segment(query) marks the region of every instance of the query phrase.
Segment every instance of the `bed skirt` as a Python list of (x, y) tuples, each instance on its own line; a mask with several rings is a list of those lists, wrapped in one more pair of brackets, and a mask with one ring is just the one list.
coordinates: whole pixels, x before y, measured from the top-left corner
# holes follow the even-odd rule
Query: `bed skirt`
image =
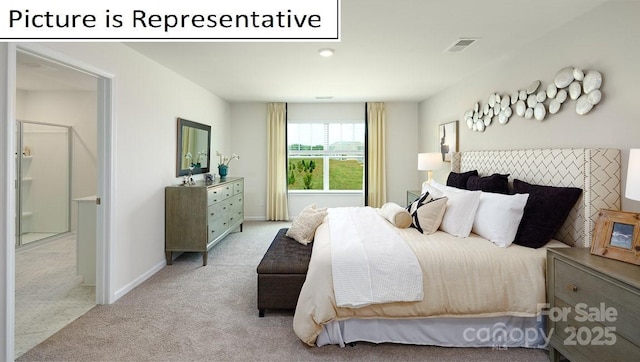
[(484, 318), (432, 318), (410, 319), (351, 319), (340, 321), (332, 321), (324, 325), (323, 330), (316, 340), (317, 346), (332, 344), (337, 344), (343, 347), (347, 344), (352, 342), (391, 343), (440, 346), (445, 347), (487, 347), (500, 349), (514, 347), (539, 348), (546, 348), (548, 340), (544, 317), (524, 317), (503, 316)]

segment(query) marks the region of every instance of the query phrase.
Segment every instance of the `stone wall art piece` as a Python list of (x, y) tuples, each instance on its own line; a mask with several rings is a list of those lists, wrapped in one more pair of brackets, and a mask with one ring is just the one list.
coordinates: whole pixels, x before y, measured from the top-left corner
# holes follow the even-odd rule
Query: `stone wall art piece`
[(544, 87), (540, 80), (535, 80), (528, 87), (501, 94), (497, 92), (490, 94), (483, 105), (479, 102), (475, 103), (473, 108), (466, 111), (463, 116), (464, 121), (469, 129), (474, 131), (483, 132), (494, 124), (506, 125), (514, 114), (520, 117), (542, 121), (559, 112), (563, 107), (567, 107), (568, 100), (575, 101), (575, 110), (577, 114), (584, 115), (590, 112), (602, 99), (602, 74), (595, 70), (585, 70), (569, 66), (561, 69), (556, 73), (554, 79)]

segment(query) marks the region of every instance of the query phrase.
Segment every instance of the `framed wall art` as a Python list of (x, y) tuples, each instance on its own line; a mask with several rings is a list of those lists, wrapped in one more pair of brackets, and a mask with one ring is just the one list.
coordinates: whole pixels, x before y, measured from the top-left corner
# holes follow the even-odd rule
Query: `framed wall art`
[(596, 224), (593, 241), (591, 248), (591, 254), (603, 256), (609, 258), (614, 259), (633, 264), (640, 265), (640, 214), (636, 213), (605, 209), (600, 211)]
[(450, 123), (439, 124), (439, 141), (440, 151), (442, 155), (442, 160), (450, 163), (453, 152), (458, 152), (458, 121), (448, 122)]

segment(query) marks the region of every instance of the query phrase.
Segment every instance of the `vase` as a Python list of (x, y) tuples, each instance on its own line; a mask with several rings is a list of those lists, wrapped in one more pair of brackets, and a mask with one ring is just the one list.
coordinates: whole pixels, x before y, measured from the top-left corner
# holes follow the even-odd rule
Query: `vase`
[(219, 165), (218, 167), (218, 171), (221, 178), (225, 178), (227, 176), (228, 172), (228, 166), (226, 165)]

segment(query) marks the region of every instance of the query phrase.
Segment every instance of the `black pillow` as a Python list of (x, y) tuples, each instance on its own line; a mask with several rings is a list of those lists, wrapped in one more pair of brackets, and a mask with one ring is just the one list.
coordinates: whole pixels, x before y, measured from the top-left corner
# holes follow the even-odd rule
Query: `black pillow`
[(558, 231), (565, 221), (573, 207), (582, 194), (582, 189), (571, 187), (561, 187), (533, 185), (514, 178), (513, 189), (513, 193), (529, 194), (528, 200), (524, 209), (524, 213), (515, 238), (514, 243), (520, 245), (533, 248), (538, 248), (544, 246)]
[(478, 175), (478, 170), (473, 170), (465, 172), (462, 173), (450, 172), (447, 179), (446, 185), (448, 186), (455, 187), (461, 189), (467, 189), (467, 181), (469, 177)]
[(472, 176), (468, 178), (466, 188), (473, 191), (480, 190), (480, 191), (507, 194), (509, 193), (509, 189), (508, 178), (509, 174), (498, 174), (496, 173), (490, 176), (481, 177), (477, 176)]

